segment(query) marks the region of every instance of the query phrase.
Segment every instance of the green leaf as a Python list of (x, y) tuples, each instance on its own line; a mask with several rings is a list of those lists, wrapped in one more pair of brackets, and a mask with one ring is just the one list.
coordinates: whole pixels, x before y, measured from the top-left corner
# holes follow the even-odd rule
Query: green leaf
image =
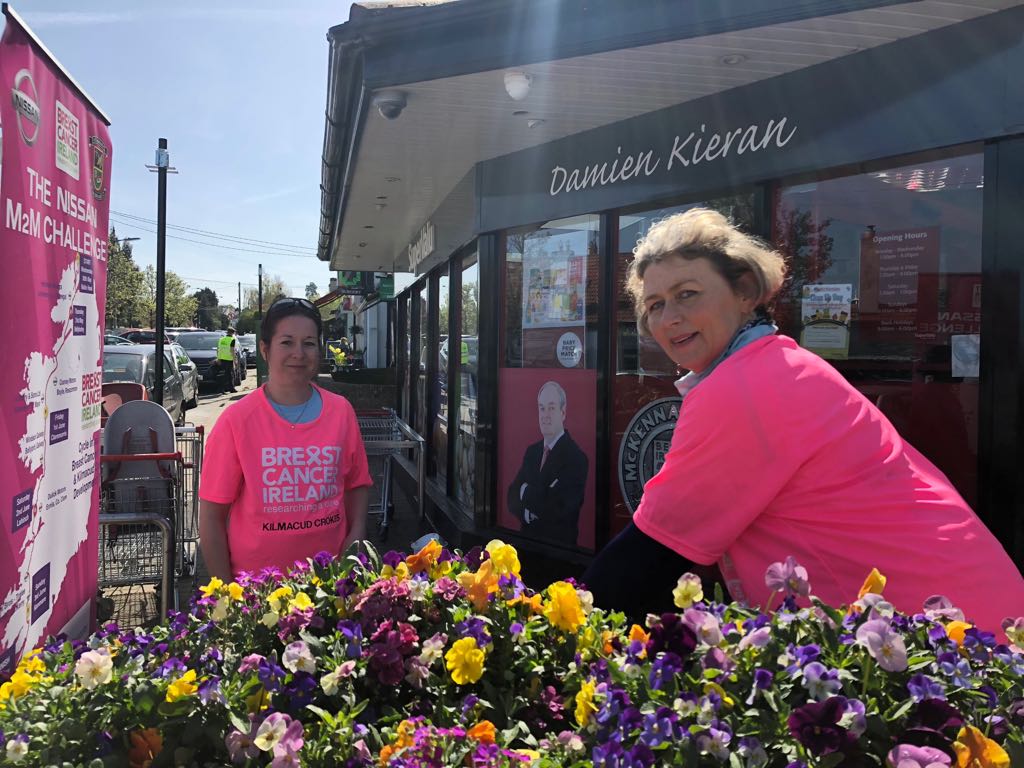
[(335, 717), (325, 710), (312, 704), (306, 705), (306, 709), (318, 715), (321, 719), (321, 720), (327, 724), (329, 728), (334, 729), (336, 726), (336, 721)]
[(823, 756), (817, 761), (816, 768), (833, 768), (843, 762), (846, 758), (845, 754), (841, 752), (835, 752), (830, 754)]

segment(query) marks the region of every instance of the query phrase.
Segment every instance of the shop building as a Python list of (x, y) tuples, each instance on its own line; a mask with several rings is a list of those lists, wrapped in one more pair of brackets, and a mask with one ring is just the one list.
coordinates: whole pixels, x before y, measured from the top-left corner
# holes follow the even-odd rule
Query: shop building
[[(1024, 562), (1024, 288), (1024, 6), (1009, 1), (724, 0), (466, 0), (435, 4), (354, 4), (349, 21), (332, 29), (319, 255), (337, 269), (413, 271), (419, 279), (396, 298), (397, 409), (428, 441), (427, 507), (446, 537), (463, 546), (498, 535), (552, 561), (582, 563), (628, 521), (646, 481), (659, 467), (677, 416), (676, 369), (651, 341), (638, 337), (624, 280), (633, 247), (655, 220), (695, 205), (715, 207), (786, 254), (790, 276), (774, 311), (781, 331), (824, 355), (954, 482), (1019, 564)], [(573, 450), (542, 457), (544, 436), (564, 429)]]

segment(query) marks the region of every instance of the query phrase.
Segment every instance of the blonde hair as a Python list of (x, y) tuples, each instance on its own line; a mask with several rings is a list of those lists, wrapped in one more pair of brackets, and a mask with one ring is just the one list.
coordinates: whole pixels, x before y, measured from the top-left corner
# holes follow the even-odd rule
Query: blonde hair
[(628, 269), (626, 286), (633, 298), (638, 330), (642, 335), (649, 336), (650, 332), (643, 303), (643, 276), (648, 267), (671, 257), (687, 259), (706, 258), (729, 284), (734, 292), (738, 292), (740, 280), (744, 275), (751, 274), (756, 288), (755, 305), (758, 311), (767, 312), (767, 307), (781, 288), (785, 275), (786, 267), (782, 256), (756, 238), (740, 231), (718, 212), (704, 208), (694, 208), (656, 222), (633, 250), (634, 258)]

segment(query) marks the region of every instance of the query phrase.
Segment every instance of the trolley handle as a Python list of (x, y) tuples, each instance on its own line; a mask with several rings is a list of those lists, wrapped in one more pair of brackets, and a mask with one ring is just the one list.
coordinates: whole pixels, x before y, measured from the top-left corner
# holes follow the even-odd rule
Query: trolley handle
[(167, 453), (151, 453), (129, 454), (104, 454), (100, 456), (101, 463), (113, 463), (139, 461), (183, 461), (182, 452), (169, 452)]

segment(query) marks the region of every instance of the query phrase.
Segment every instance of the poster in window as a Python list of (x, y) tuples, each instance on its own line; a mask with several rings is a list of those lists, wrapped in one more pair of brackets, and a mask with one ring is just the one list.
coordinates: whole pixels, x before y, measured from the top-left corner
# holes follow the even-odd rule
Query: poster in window
[(505, 368), (499, 372), (499, 446), (498, 471), (499, 525), (540, 541), (563, 547), (594, 548), (596, 429), (594, 415), (596, 408), (596, 371), (584, 369)]
[(801, 307), (801, 345), (825, 358), (844, 359), (849, 355), (850, 320), (852, 296), (852, 284), (803, 285)]
[(583, 324), (586, 282), (585, 255), (578, 255), (566, 240), (561, 240), (557, 247), (550, 251), (542, 244), (537, 250), (528, 249), (524, 256), (523, 279), (523, 328), (558, 328)]

